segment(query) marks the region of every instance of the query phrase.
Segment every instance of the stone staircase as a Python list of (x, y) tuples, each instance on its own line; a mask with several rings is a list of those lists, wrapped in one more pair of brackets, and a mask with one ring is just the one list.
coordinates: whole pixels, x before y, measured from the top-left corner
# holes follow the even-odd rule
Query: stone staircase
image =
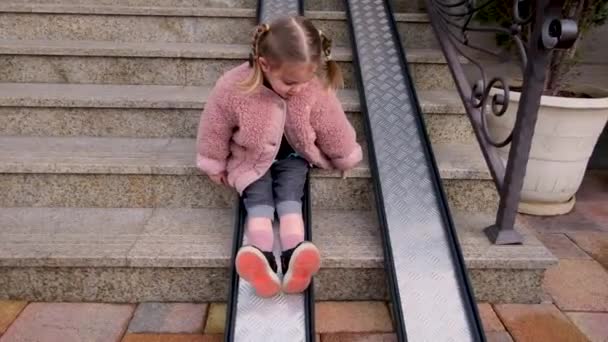
[[(256, 4), (253, 0), (26, 0), (0, 4), (0, 218), (0, 297), (38, 300), (130, 302), (139, 301), (223, 301), (227, 299), (235, 194), (210, 182), (194, 168), (197, 123), (211, 86), (222, 72), (247, 60)], [(420, 12), (416, 1), (396, 1), (397, 20), (455, 222), (465, 258), (478, 300), (497, 302), (538, 302), (541, 296), (540, 283), (544, 270), (556, 260), (524, 226), (525, 244), (521, 246), (491, 246), (481, 229), (493, 222), (498, 197), (425, 14)], [(323, 253), (323, 267), (315, 283), (317, 300), (383, 299), (387, 297), (380, 233), (373, 209), (373, 190), (368, 164), (364, 162), (344, 181), (337, 172), (312, 172), (313, 238)], [(339, 94), (363, 144), (365, 137), (353, 70), (348, 29), (341, 1), (307, 1), (307, 16), (335, 40), (335, 57), (344, 69), (347, 88)]]

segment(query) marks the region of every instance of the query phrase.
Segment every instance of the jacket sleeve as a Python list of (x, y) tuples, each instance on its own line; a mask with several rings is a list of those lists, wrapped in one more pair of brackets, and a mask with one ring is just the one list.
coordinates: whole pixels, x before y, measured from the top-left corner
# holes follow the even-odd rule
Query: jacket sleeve
[(356, 132), (348, 120), (340, 102), (334, 91), (326, 91), (311, 111), (311, 123), (316, 134), (317, 145), (321, 150), (330, 160), (334, 168), (344, 171), (354, 168), (362, 159), (362, 147), (357, 143)]
[(227, 159), (230, 153), (230, 142), (234, 128), (238, 125), (236, 115), (232, 110), (226, 110), (226, 102), (229, 101), (229, 95), (221, 85), (220, 80), (216, 85), (209, 95), (208, 99), (201, 116), (197, 134), (197, 156), (196, 160), (197, 166), (201, 171), (209, 175), (215, 175), (225, 171), (226, 167)]

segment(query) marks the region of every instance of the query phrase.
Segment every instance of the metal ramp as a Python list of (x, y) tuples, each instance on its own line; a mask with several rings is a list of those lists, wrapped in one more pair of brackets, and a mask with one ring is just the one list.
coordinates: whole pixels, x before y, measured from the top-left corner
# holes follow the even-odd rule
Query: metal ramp
[[(384, 242), (385, 266), (387, 271), (397, 333), (398, 341), (485, 341), (476, 305), (435, 161), (394, 19), (390, 0), (346, 0), (353, 51), (353, 56), (370, 152), (370, 163), (376, 195), (376, 205)], [(233, 266), (225, 337), (226, 341), (289, 341), (314, 341), (314, 307), (313, 286), (303, 295), (288, 296), (280, 295), (270, 299), (259, 299), (248, 284), (240, 281)], [(258, 4), (258, 22), (267, 22), (277, 16), (303, 14), (303, 2), (295, 0), (260, 0)], [(237, 204), (233, 254), (233, 261), (238, 250), (244, 243), (245, 210), (241, 202)], [(304, 202), (307, 240), (311, 239), (310, 187), (307, 181)], [(275, 256), (281, 252), (275, 244)]]
[[(269, 299), (265, 299), (257, 297), (252, 287), (247, 283), (240, 280), (234, 268), (234, 262), (238, 249), (247, 242), (244, 234), (245, 212), (243, 204), (239, 201), (235, 215), (235, 233), (233, 245), (231, 279), (225, 337), (225, 341), (230, 342), (298, 342), (302, 341), (313, 342), (315, 337), (314, 320), (314, 303), (313, 282), (305, 293), (300, 295), (289, 295), (281, 294)], [(278, 17), (288, 15), (302, 15), (304, 11), (302, 1), (294, 0), (259, 0), (257, 12), (258, 23), (268, 22)], [(305, 194), (303, 201), (305, 224), (305, 239), (311, 241), (311, 210), (309, 181), (307, 179)], [(277, 228), (275, 225), (275, 242), (274, 251), (280, 271), (280, 241)]]
[(370, 152), (370, 162), (376, 194), (376, 203), (384, 242), (385, 262), (393, 304), (394, 317), (399, 341), (485, 341), (474, 298), (441, 183), (437, 167), (426, 131), (389, 0), (346, 0), (356, 73)]

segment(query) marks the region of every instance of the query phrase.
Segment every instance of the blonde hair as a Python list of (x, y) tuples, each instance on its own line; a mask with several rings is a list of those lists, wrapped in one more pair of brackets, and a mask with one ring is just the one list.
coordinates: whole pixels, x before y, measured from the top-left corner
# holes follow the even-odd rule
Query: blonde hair
[(257, 27), (253, 39), (250, 57), (250, 64), (253, 69), (252, 73), (240, 85), (248, 92), (253, 91), (263, 83), (263, 73), (259, 61), (260, 56), (266, 58), (271, 65), (279, 66), (284, 62), (293, 62), (316, 63), (325, 69), (325, 79), (326, 87), (335, 89), (343, 86), (343, 76), (338, 64), (332, 59), (331, 52), (332, 41), (321, 31), (316, 28), (311, 21), (303, 17), (283, 17), (269, 24), (262, 24)]

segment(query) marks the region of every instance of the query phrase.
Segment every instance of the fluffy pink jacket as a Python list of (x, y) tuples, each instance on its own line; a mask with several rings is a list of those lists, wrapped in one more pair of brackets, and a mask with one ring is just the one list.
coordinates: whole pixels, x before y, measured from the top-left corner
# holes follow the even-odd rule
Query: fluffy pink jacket
[(285, 100), (267, 87), (262, 86), (251, 94), (244, 93), (237, 83), (245, 79), (252, 70), (246, 63), (226, 72), (217, 82), (210, 95), (200, 120), (197, 139), (197, 166), (205, 173), (211, 175), (227, 172), (229, 184), (241, 194), (251, 184), (261, 177), (270, 168), (279, 149), (283, 133), (295, 151), (315, 166), (325, 169), (349, 170), (362, 160), (362, 150), (356, 139), (356, 133), (348, 121), (340, 103), (334, 92), (325, 90), (321, 81), (315, 78), (297, 95)]

